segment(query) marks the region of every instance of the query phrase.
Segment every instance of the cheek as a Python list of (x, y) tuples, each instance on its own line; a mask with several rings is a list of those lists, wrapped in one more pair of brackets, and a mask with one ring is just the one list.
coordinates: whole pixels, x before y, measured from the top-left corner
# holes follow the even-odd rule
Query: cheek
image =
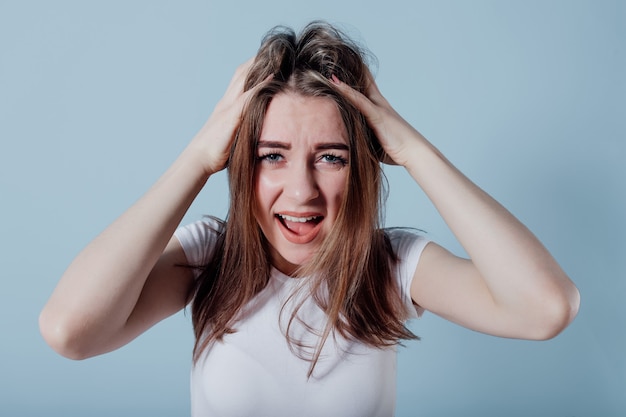
[(346, 197), (347, 191), (348, 193), (347, 175), (339, 176), (329, 183), (327, 188), (326, 193), (328, 201), (332, 201), (334, 207), (334, 211), (338, 212), (342, 204)]
[(267, 211), (273, 202), (280, 187), (278, 181), (266, 172), (257, 170), (254, 181), (254, 190), (255, 194), (254, 198), (255, 204), (255, 213), (262, 214)]

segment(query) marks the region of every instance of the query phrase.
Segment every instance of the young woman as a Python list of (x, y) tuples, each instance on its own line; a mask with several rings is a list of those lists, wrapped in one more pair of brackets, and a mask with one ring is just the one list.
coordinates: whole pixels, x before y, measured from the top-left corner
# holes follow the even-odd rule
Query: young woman
[[(298, 37), (289, 29), (272, 30), (264, 39), (256, 58), (241, 66), (208, 121), (175, 162), (147, 193), (85, 248), (68, 268), (41, 314), (40, 326), (47, 343), (64, 356), (79, 359), (105, 353), (124, 345), (157, 322), (190, 304), (196, 339), (192, 377), (192, 409), (195, 416), (283, 415), (392, 416), (395, 402), (395, 348), (400, 340), (415, 337), (403, 324), (426, 309), (476, 331), (510, 338), (543, 339), (554, 337), (571, 322), (578, 310), (579, 292), (545, 248), (516, 218), (456, 169), (425, 138), (398, 115), (380, 93), (365, 64), (361, 50), (329, 24), (312, 23)], [(418, 235), (402, 229), (380, 229), (381, 161), (403, 166), (427, 194), (471, 258), (462, 259)], [(230, 186), (230, 209), (225, 223), (211, 218), (176, 230), (185, 212), (211, 175), (227, 167)]]

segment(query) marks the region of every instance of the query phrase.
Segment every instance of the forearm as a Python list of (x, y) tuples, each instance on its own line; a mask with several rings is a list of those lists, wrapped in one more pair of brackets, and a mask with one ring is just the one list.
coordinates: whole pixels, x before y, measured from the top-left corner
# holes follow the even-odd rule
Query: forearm
[(115, 336), (125, 325), (136, 304), (148, 276), (180, 221), (209, 176), (202, 168), (191, 147), (186, 149), (157, 182), (132, 206), (83, 249), (67, 269), (50, 298), (41, 315), (42, 327), (47, 327), (47, 332), (60, 333), (52, 336), (70, 344), (74, 339), (88, 340), (95, 345)]
[(555, 316), (554, 321), (569, 321), (575, 313), (578, 302), (578, 292), (572, 283), (540, 241), (518, 220), (500, 204), (472, 182), (451, 164), (440, 152), (416, 132), (405, 166), (411, 175), (428, 196), (463, 247), (488, 288), (495, 303), (505, 311), (517, 316), (538, 313), (537, 317)]
[(530, 338), (545, 338), (553, 336), (565, 327), (577, 313), (579, 299), (578, 291), (550, 254), (530, 231), (501, 205), (474, 184), (450, 163), (440, 152), (398, 114), (382, 95), (371, 77), (365, 96), (334, 77), (333, 81), (338, 89), (364, 114), (386, 153), (385, 161), (404, 166), (433, 203), (470, 257), (467, 262), (434, 245), (422, 256), (411, 285), (411, 292), (414, 301), (468, 327), (493, 334)]
[[(500, 204), (472, 182), (451, 163), (431, 144), (425, 140), (416, 141), (410, 152), (411, 156), (405, 166), (409, 173), (433, 203), (440, 214), (475, 264), (484, 275), (501, 275), (509, 270), (510, 261), (516, 261), (526, 268), (531, 266), (526, 261), (530, 259), (542, 260), (550, 264), (554, 262), (552, 258), (530, 231)], [(497, 258), (498, 253), (505, 258)]]

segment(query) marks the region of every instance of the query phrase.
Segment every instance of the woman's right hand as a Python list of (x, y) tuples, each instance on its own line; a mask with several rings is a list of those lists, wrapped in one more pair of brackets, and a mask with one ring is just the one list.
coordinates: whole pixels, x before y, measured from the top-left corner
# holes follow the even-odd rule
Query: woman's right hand
[(211, 174), (224, 168), (248, 97), (263, 85), (265, 81), (244, 93), (243, 86), (253, 60), (251, 60), (238, 68), (225, 94), (206, 123), (185, 150), (147, 192), (79, 253), (65, 272), (40, 315), (40, 327), (45, 340), (62, 355), (77, 359), (89, 357), (113, 350), (127, 343), (157, 322), (183, 308), (188, 301), (187, 296), (193, 284), (191, 269), (179, 267), (188, 263), (180, 244), (173, 234), (193, 201)]
[(206, 173), (210, 175), (223, 169), (227, 163), (231, 146), (240, 123), (243, 110), (249, 97), (257, 90), (268, 82), (271, 77), (244, 92), (244, 84), (249, 70), (254, 62), (254, 57), (238, 67), (224, 95), (218, 103), (210, 117), (194, 138), (191, 144), (202, 157), (201, 163)]

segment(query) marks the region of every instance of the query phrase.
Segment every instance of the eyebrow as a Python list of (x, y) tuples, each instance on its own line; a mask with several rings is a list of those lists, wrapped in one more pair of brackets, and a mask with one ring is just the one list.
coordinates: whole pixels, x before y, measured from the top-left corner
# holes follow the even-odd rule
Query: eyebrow
[[(289, 143), (277, 141), (259, 141), (257, 144), (257, 148), (269, 148), (291, 150), (291, 144)], [(340, 142), (329, 142), (327, 143), (321, 143), (315, 146), (315, 150), (327, 150), (331, 149), (344, 150), (349, 150), (349, 146), (344, 143)]]

